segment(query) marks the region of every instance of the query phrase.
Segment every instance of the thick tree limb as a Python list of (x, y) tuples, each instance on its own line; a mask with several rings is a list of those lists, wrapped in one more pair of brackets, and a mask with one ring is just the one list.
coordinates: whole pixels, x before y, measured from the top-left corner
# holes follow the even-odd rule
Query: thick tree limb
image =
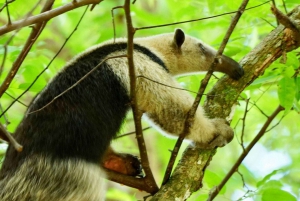
[[(271, 63), (277, 59), (285, 52), (291, 51), (298, 48), (300, 44), (287, 41), (285, 35), (287, 28), (279, 24), (279, 27), (274, 30), (255, 48), (240, 61), (240, 63), (243, 67), (245, 71), (244, 77), (238, 81), (235, 81), (226, 76), (219, 80), (210, 93), (205, 103), (204, 107), (210, 117), (218, 117), (225, 118), (231, 113), (231, 107), (235, 104), (240, 93), (255, 80), (258, 76), (262, 75), (265, 69), (269, 67)], [(215, 153), (215, 150), (205, 151), (198, 148), (187, 148), (184, 153), (180, 162), (175, 169), (173, 174), (168, 183), (162, 187), (158, 193), (152, 198), (152, 201), (162, 200), (167, 201), (176, 198), (179, 200), (185, 200), (189, 197), (188, 195), (199, 189), (205, 168)], [(294, 21), (300, 24), (300, 6), (297, 6), (289, 15)]]

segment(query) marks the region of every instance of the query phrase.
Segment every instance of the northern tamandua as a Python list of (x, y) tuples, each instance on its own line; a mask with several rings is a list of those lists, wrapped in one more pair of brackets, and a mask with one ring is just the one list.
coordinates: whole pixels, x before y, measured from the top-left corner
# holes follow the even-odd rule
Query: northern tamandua
[[(127, 43), (125, 39), (118, 39), (115, 43), (111, 41), (103, 43), (84, 52), (71, 61), (52, 80), (32, 102), (14, 135), (17, 141), (24, 147), (22, 152), (18, 152), (10, 145), (8, 149), (0, 173), (0, 201), (7, 201), (88, 201), (99, 201), (105, 198), (103, 179), (104, 175), (100, 167), (99, 162), (110, 145), (111, 140), (116, 136), (130, 106), (130, 99), (129, 94), (130, 82), (128, 73), (127, 58), (117, 58), (107, 60), (83, 81), (47, 106), (42, 108), (63, 92), (106, 58), (126, 54)], [(216, 53), (214, 49), (195, 38), (184, 34), (180, 28), (173, 33), (162, 34), (150, 37), (134, 39), (134, 61), (136, 69), (137, 79), (136, 92), (139, 109), (166, 133), (176, 136), (181, 133), (187, 113), (192, 106), (193, 98), (188, 92), (176, 89), (181, 87), (173, 77), (178, 75), (208, 70)], [(233, 138), (233, 132), (223, 119), (208, 119), (205, 115), (203, 110), (200, 106), (196, 113), (194, 123), (187, 138), (205, 148), (213, 148), (217, 146), (223, 146)], [(215, 70), (227, 74), (234, 79), (239, 79), (244, 73), (242, 67), (229, 57), (223, 56)]]

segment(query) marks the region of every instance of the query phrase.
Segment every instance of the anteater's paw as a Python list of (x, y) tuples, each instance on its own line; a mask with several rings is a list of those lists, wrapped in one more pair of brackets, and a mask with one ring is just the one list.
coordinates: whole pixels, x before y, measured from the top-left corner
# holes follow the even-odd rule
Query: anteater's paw
[(131, 176), (141, 176), (142, 174), (142, 169), (139, 158), (138, 157), (128, 154), (115, 153), (115, 152), (112, 154), (106, 155), (102, 163), (103, 163), (103, 167), (110, 170), (123, 174)]
[(213, 124), (214, 128), (214, 130), (207, 142), (197, 143), (200, 147), (207, 149), (212, 149), (218, 147), (222, 147), (229, 143), (233, 138), (234, 134), (233, 130), (229, 125), (225, 119), (216, 118), (211, 120)]

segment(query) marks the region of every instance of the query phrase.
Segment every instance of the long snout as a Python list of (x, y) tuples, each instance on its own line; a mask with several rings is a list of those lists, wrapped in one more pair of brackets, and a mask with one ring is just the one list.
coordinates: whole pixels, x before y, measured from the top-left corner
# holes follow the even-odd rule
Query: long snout
[(229, 57), (228, 57), (223, 54), (220, 60), (215, 69), (215, 71), (226, 73), (228, 75), (233, 79), (237, 80), (243, 76), (244, 74), (244, 70), (240, 65), (239, 63)]

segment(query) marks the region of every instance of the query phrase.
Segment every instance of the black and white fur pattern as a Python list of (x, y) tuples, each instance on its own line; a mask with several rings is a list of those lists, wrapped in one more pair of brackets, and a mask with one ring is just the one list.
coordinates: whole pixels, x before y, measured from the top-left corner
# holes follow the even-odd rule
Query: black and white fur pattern
[[(16, 140), (25, 147), (19, 154), (12, 146), (9, 146), (0, 174), (0, 201), (17, 201), (84, 201), (88, 200), (99, 201), (104, 199), (104, 190), (103, 174), (99, 165), (105, 151), (119, 130), (122, 123), (130, 106), (129, 89), (130, 85), (126, 58), (111, 59), (106, 61), (95, 71), (71, 90), (40, 111), (28, 114), (43, 107), (59, 94), (63, 92), (106, 58), (119, 55), (126, 54), (126, 39), (119, 39), (115, 44), (107, 42), (94, 47), (79, 55), (64, 68), (32, 102), (23, 120), (20, 124), (15, 133)], [(192, 104), (193, 99), (188, 92), (176, 89), (181, 87), (172, 77), (182, 74), (208, 70), (216, 51), (207, 45), (196, 39), (186, 35), (178, 28), (175, 33), (164, 34), (146, 38), (137, 38), (134, 42), (134, 59), (137, 76), (141, 75), (157, 82), (153, 82), (141, 77), (137, 78), (136, 91), (139, 109), (144, 112), (147, 116), (165, 132), (174, 135), (181, 133), (186, 115)], [(233, 130), (222, 119), (208, 119), (205, 115), (203, 110), (200, 106), (196, 112), (195, 121), (187, 138), (205, 148), (212, 148), (218, 146), (223, 146), (233, 138)], [(243, 70), (235, 61), (223, 55), (221, 63), (216, 70), (229, 74), (232, 78), (237, 79), (243, 75)]]

